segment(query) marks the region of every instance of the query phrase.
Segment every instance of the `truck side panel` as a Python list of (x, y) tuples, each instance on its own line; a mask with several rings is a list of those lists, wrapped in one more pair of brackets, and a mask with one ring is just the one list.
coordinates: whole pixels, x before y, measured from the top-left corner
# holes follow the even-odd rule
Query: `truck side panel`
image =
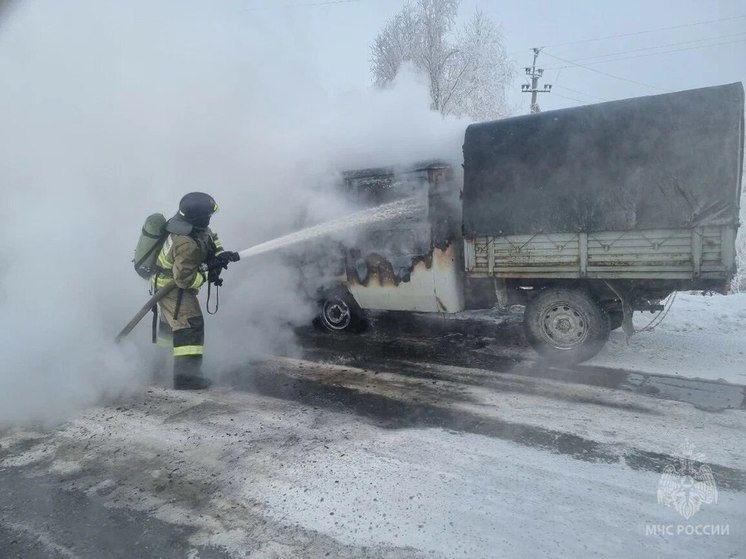
[(362, 309), (431, 312), (458, 312), (464, 309), (464, 296), (460, 245), (455, 243), (444, 249), (434, 249), (431, 260), (418, 262), (413, 268), (406, 282), (398, 280), (386, 272), (384, 266), (372, 270), (367, 282), (361, 283), (354, 277), (348, 277), (346, 285)]
[(617, 279), (713, 279), (728, 277), (735, 269), (735, 256), (734, 251), (735, 229), (731, 226), (717, 227), (700, 227), (689, 229), (660, 229), (524, 235), (484, 236), (465, 240), (465, 268), (468, 275), (474, 277), (578, 278)]

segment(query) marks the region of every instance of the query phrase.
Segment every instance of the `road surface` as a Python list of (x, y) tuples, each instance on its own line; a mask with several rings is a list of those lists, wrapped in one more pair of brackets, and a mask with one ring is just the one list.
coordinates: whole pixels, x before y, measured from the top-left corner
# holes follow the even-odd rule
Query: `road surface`
[[(535, 361), (513, 316), (493, 325), (478, 321), (380, 315), (365, 335), (334, 337), (307, 328), (298, 332), (302, 356), (272, 358), (232, 371), (211, 391), (188, 393), (153, 385), (134, 397), (94, 408), (59, 426), (7, 430), (0, 435), (0, 557), (179, 557), (202, 558), (225, 557), (579, 557), (604, 556), (669, 557), (742, 557), (746, 552), (746, 409), (743, 386), (600, 367), (553, 368)], [(688, 519), (675, 507), (657, 502), (663, 473), (685, 452), (693, 452), (696, 464), (709, 466), (716, 491)]]

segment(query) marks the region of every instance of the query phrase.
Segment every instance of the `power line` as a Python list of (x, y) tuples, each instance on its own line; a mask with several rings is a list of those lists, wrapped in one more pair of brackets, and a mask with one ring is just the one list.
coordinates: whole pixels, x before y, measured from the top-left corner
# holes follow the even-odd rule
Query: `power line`
[(667, 89), (642, 82), (619, 76), (606, 72), (581, 64), (576, 63), (570, 60), (565, 59), (549, 53), (544, 52), (547, 56), (551, 57), (574, 66), (578, 67), (622, 81), (644, 86), (651, 89), (655, 89), (663, 91), (669, 91)]
[(565, 99), (578, 102), (578, 103), (587, 104), (588, 102), (589, 101), (582, 100), (567, 96), (554, 92), (556, 96)]
[(299, 3), (293, 3), (275, 4), (271, 6), (255, 7), (244, 10), (249, 12), (266, 11), (277, 9), (287, 9), (296, 8), (315, 7), (339, 4), (344, 4), (356, 2), (360, 2), (362, 0), (324, 0), (322, 1)]
[[(562, 98), (580, 103), (588, 103), (585, 101), (557, 93), (553, 90), (559, 87), (577, 93), (588, 95), (582, 92), (573, 89), (558, 85), (559, 79), (561, 72), (561, 68), (558, 72), (552, 85), (548, 86), (555, 94)], [(535, 50), (540, 50), (539, 48)], [(532, 107), (533, 110), (533, 104)]]
[(597, 38), (580, 40), (554, 44), (545, 46), (545, 48), (554, 48), (564, 46), (580, 44), (605, 40), (635, 36), (669, 30), (678, 29), (727, 21), (746, 18), (746, 14), (737, 16), (707, 20), (673, 26), (670, 26), (647, 30), (601, 37)]
[[(628, 60), (647, 57), (674, 53), (711, 47), (727, 45), (746, 42), (746, 38), (743, 39), (717, 43), (706, 45), (701, 45), (670, 50), (617, 58), (611, 58), (593, 62), (587, 62), (587, 65), (591, 65), (602, 64), (619, 61)], [(578, 66), (577, 61), (582, 61), (597, 58), (599, 57), (588, 57), (584, 58), (578, 59), (574, 61), (566, 61), (574, 66)], [(561, 69), (567, 68), (572, 66), (555, 66), (551, 67), (548, 67), (547, 70)], [(549, 57), (554, 55), (546, 53)]]
[(350, 3), (354, 2), (358, 2), (361, 0), (328, 0), (324, 1), (312, 2), (306, 3), (302, 3), (289, 5), (290, 7), (295, 6), (304, 6), (302, 7), (311, 6), (320, 6), (336, 4)]
[[(652, 46), (598, 55), (580, 58), (576, 58), (575, 61), (582, 61), (621, 55), (658, 49), (662, 48), (692, 44), (735, 37), (742, 37), (746, 35), (746, 31), (742, 32), (731, 34), (679, 42)], [(714, 45), (701, 45), (702, 48)]]
[(601, 101), (609, 101), (608, 99), (599, 97), (591, 94), (561, 85), (557, 85), (555, 82), (554, 86), (555, 88), (559, 87), (559, 88), (567, 90), (571, 92), (586, 96), (590, 98), (595, 99)]

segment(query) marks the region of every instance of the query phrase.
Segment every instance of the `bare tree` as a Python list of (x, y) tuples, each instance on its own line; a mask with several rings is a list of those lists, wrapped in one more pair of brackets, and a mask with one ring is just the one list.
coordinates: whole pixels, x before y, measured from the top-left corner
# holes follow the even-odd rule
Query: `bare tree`
[(514, 70), (506, 55), (500, 28), (480, 11), (476, 11), (469, 23), (460, 30), (455, 30), (460, 0), (418, 0), (407, 3), (385, 26), (372, 45), (372, 69), (375, 85), (384, 87), (391, 83), (404, 62), (409, 62), (426, 75), (430, 86), (431, 108), (445, 115), (450, 114), (481, 119), (495, 118), (507, 113), (506, 90), (514, 75)]

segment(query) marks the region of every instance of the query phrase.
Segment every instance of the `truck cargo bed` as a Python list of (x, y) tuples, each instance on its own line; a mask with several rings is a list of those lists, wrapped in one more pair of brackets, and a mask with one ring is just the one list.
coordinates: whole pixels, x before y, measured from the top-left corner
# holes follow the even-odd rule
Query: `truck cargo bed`
[(732, 226), (683, 229), (662, 229), (521, 235), (483, 236), (465, 240), (465, 267), (470, 277), (584, 278), (609, 279), (716, 279), (729, 277), (734, 271), (734, 248), (736, 229)]

